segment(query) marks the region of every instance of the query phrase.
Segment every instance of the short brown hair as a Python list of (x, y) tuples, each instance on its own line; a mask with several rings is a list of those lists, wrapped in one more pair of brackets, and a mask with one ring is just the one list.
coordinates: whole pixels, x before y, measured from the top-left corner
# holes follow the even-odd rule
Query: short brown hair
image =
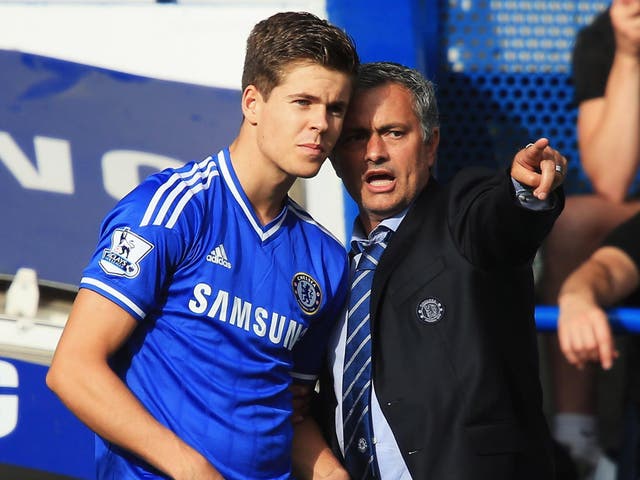
[(242, 81), (242, 91), (249, 85), (254, 85), (264, 97), (268, 98), (273, 88), (280, 83), (287, 67), (294, 62), (311, 62), (352, 76), (356, 74), (359, 63), (359, 59), (352, 39), (342, 30), (326, 21), (308, 12), (281, 12), (257, 23), (248, 36)]

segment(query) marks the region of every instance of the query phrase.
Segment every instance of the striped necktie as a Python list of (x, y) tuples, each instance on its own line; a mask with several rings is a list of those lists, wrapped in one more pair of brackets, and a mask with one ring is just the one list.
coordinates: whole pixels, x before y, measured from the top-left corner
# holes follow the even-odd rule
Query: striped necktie
[(369, 318), (370, 314), (369, 301), (374, 271), (390, 237), (391, 231), (386, 229), (385, 234), (370, 242), (352, 242), (355, 252), (361, 252), (353, 278), (349, 299), (349, 305), (347, 315), (347, 334), (343, 375), (343, 395), (342, 402), (344, 447), (346, 468), (353, 480), (368, 479), (378, 477), (370, 410), (371, 384), (371, 338)]

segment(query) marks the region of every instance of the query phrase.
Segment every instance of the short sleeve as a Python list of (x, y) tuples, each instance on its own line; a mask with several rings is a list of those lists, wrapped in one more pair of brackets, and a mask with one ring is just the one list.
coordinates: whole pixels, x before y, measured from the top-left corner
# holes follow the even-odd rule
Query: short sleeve
[(185, 240), (177, 233), (178, 228), (168, 228), (164, 225), (156, 225), (145, 220), (146, 213), (160, 182), (159, 177), (150, 177), (117, 204), (102, 222), (97, 248), (84, 272), (79, 287), (92, 290), (104, 296), (120, 306), (139, 319), (145, 318), (165, 294), (168, 280), (183, 255)]

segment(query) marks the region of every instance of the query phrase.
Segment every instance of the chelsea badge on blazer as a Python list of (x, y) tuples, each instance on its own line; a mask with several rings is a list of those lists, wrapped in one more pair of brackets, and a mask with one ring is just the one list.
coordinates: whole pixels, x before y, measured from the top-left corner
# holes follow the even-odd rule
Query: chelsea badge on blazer
[(441, 320), (444, 316), (445, 309), (442, 303), (436, 298), (432, 297), (425, 299), (418, 304), (416, 311), (417, 318), (426, 323), (435, 323)]

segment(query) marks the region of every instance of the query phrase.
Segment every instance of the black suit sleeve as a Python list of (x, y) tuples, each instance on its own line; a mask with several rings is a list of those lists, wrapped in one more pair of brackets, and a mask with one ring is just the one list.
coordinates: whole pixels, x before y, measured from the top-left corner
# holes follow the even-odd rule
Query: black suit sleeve
[(486, 170), (472, 169), (464, 169), (452, 182), (450, 186), (452, 190), (448, 214), (450, 230), (459, 250), (471, 263), (481, 268), (490, 269), (503, 266), (509, 267), (530, 262), (564, 206), (564, 196), (561, 189), (556, 189), (551, 200), (554, 208), (541, 211), (530, 210), (520, 204), (516, 198), (511, 178), (506, 171), (490, 175)]

